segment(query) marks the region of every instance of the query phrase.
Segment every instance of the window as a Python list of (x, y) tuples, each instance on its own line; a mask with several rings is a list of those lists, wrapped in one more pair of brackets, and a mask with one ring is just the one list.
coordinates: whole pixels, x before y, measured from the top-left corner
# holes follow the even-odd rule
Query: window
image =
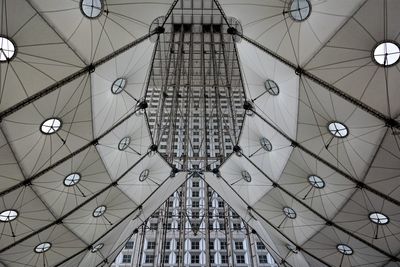
[(228, 263), (228, 256), (226, 255), (221, 255), (221, 263), (224, 264)]
[(194, 250), (198, 250), (200, 248), (199, 243), (199, 241), (192, 241), (191, 244), (191, 249)]
[(214, 241), (209, 241), (209, 248), (210, 250), (214, 250)]
[(342, 123), (337, 121), (333, 121), (328, 125), (328, 129), (332, 136), (339, 138), (344, 138), (348, 136), (349, 132), (347, 126), (346, 126)]
[(272, 80), (269, 79), (265, 81), (264, 86), (266, 90), (269, 94), (273, 96), (276, 96), (280, 93), (279, 86)]
[(311, 185), (312, 186), (318, 189), (321, 189), (325, 187), (325, 183), (319, 176), (315, 175), (310, 175), (308, 178), (308, 180)]
[(106, 211), (106, 206), (102, 205), (98, 207), (94, 210), (92, 215), (96, 218), (102, 216)]
[(198, 208), (199, 206), (199, 201), (192, 201), (192, 207), (194, 208)]
[(150, 230), (157, 230), (158, 226), (158, 224), (156, 223), (150, 223)]
[(267, 263), (268, 263), (268, 260), (267, 255), (259, 255), (259, 262), (260, 264)]
[[(376, 63), (382, 66), (391, 66), (395, 64), (399, 61), (400, 57), (400, 49), (398, 44), (391, 42), (383, 42), (378, 44), (375, 48), (373, 52), (373, 58)], [(1, 62), (1, 58), (0, 56), (0, 60)]]
[(197, 181), (193, 181), (192, 183), (192, 187), (199, 187), (199, 182)]
[(197, 219), (195, 218), (199, 218), (199, 212), (197, 211), (192, 211), (192, 218)]
[(48, 242), (45, 242), (41, 243), (35, 247), (34, 251), (37, 253), (43, 253), (47, 251), (51, 248), (52, 244)]
[(374, 212), (369, 214), (369, 219), (374, 223), (380, 225), (384, 225), (389, 223), (389, 217), (382, 213), (378, 212)]
[(123, 138), (122, 138), (119, 143), (118, 145), (118, 149), (121, 151), (123, 151), (129, 147), (131, 140), (132, 139), (128, 136)]
[(72, 173), (68, 175), (64, 180), (64, 182), (63, 182), (66, 187), (70, 187), (75, 185), (80, 182), (81, 177), (79, 173)]
[(155, 247), (156, 243), (152, 241), (149, 241), (147, 244), (147, 249), (151, 250), (154, 249), (155, 249)]
[(352, 255), (353, 253), (353, 251), (351, 247), (345, 244), (340, 244), (338, 245), (337, 246), (337, 250), (344, 255)]
[(164, 258), (164, 263), (169, 263), (169, 255), (165, 255)]
[(200, 259), (199, 255), (191, 255), (191, 263), (200, 263)]
[(260, 144), (263, 149), (268, 152), (272, 151), (272, 147), (273, 148), (271, 143), (267, 138), (263, 137), (261, 138), (260, 139)]
[(146, 255), (145, 258), (145, 263), (153, 263), (154, 261), (154, 255)]
[(15, 210), (11, 209), (7, 210), (5, 210), (0, 213), (0, 222), (10, 222), (14, 220), (18, 217), (19, 213)]
[(220, 245), (221, 250), (225, 250), (227, 248), (227, 244), (226, 241), (222, 241), (221, 240)]
[(245, 263), (245, 259), (244, 255), (236, 255), (236, 262), (240, 264), (241, 263)]
[(7, 38), (3, 36), (4, 37), (0, 37), (0, 51), (1, 49), (0, 58), (0, 62), (5, 62), (10, 60), (14, 58), (15, 54), (15, 45), (12, 40)]
[(168, 249), (169, 251), (170, 247), (171, 242), (170, 241), (166, 241), (165, 245), (164, 243), (164, 247), (167, 251)]
[(218, 206), (219, 208), (223, 208), (224, 206), (224, 202), (222, 201), (218, 201)]
[(199, 191), (193, 191), (192, 193), (192, 197), (199, 197)]
[(114, 81), (112, 85), (111, 90), (113, 94), (117, 94), (121, 93), (124, 89), (126, 85), (126, 79), (122, 78), (118, 78), (118, 79)]
[(235, 249), (238, 250), (243, 250), (243, 242), (241, 241), (235, 241)]
[(285, 207), (283, 210), (284, 215), (288, 218), (293, 219), (295, 219), (297, 216), (296, 212), (291, 208), (289, 207)]
[(261, 242), (257, 242), (257, 249), (260, 250), (265, 250), (266, 249), (265, 245)]
[(123, 255), (122, 262), (123, 263), (131, 263), (131, 260), (132, 256), (130, 255)]
[(40, 129), (43, 134), (47, 134), (48, 135), (53, 134), (60, 130), (62, 125), (62, 123), (60, 119), (56, 118), (49, 118), (42, 123)]
[(82, 0), (81, 3), (81, 10), (84, 15), (86, 17), (91, 19), (99, 17), (102, 13), (104, 5), (103, 2), (103, 0)]
[(125, 246), (125, 249), (133, 249), (134, 245), (134, 242), (132, 241), (128, 241)]
[(310, 0), (293, 0), (290, 6), (290, 14), (293, 20), (300, 22), (305, 20), (310, 16), (311, 12), (311, 5), (309, 1)]
[(239, 223), (233, 223), (233, 230), (241, 230), (241, 224)]
[(146, 180), (148, 178), (149, 174), (149, 170), (147, 169), (146, 169), (142, 171), (139, 176), (139, 181), (142, 182)]

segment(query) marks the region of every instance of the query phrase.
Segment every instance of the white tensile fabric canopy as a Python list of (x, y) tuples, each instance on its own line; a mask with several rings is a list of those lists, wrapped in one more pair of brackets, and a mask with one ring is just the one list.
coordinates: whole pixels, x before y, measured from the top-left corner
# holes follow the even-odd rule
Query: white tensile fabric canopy
[[(246, 94), (253, 107), (252, 115), (246, 117), (237, 151), (220, 168), (218, 173), (205, 173), (204, 179), (271, 247), (271, 252), (277, 262), (291, 266), (400, 266), (400, 114), (400, 71), (398, 63), (400, 56), (400, 0), (219, 0), (214, 2), (227, 16), (238, 18), (244, 30), (237, 48)], [(0, 266), (109, 266), (131, 234), (189, 177), (184, 171), (171, 176), (171, 168), (153, 147), (146, 117), (141, 110), (153, 57), (154, 43), (148, 39), (152, 20), (167, 15), (176, 2), (168, 0), (1, 0), (0, 72)], [(270, 142), (259, 149), (264, 137)], [(243, 179), (243, 170), (252, 178)]]

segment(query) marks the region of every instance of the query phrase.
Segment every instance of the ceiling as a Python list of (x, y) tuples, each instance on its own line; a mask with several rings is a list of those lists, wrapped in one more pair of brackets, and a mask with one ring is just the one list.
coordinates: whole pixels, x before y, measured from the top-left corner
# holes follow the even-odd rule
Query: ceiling
[[(400, 266), (400, 101), (399, 48), (400, 2), (396, 0), (221, 0), (214, 2), (227, 17), (236, 17), (243, 27), (237, 47), (246, 94), (253, 109), (253, 116), (247, 116), (234, 154), (220, 168), (218, 173), (205, 173), (204, 178), (225, 200), (272, 247), (271, 252), (277, 261), (290, 266)], [(0, 84), (0, 266), (108, 266), (116, 256), (133, 230), (138, 226), (186, 180), (187, 173), (179, 172), (171, 178), (171, 168), (157, 152), (150, 137), (146, 116), (140, 115), (152, 60), (154, 44), (148, 37), (158, 32), (149, 32), (152, 21), (161, 16), (167, 16), (177, 1), (147, 0), (86, 0), (82, 0), (1, 0)], [(122, 76), (128, 83), (120, 94), (110, 92), (114, 81)], [(265, 80), (273, 80), (279, 87), (279, 95), (266, 93)], [(268, 138), (272, 145), (272, 151), (258, 150), (262, 137)], [(240, 179), (244, 169), (252, 176), (251, 183)], [(139, 178), (143, 170), (149, 170), (149, 178), (142, 182)], [(122, 150), (120, 141), (129, 136), (129, 145)], [(296, 215), (285, 216), (284, 208), (290, 208)], [(387, 45), (380, 50), (382, 42), (392, 43), (394, 48)], [(10, 39), (15, 48), (13, 58), (11, 46)]]

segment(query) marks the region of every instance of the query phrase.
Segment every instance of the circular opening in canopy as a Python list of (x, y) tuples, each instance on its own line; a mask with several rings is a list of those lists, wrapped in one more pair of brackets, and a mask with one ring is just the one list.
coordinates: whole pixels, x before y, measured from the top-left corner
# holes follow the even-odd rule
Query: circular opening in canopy
[(369, 214), (369, 219), (374, 223), (380, 225), (384, 225), (389, 223), (389, 217), (382, 213), (378, 212), (374, 212)]
[(279, 87), (273, 80), (267, 79), (269, 80), (266, 80), (264, 84), (265, 88), (270, 95), (277, 96), (279, 93), (280, 92)]
[(377, 45), (374, 50), (373, 53), (373, 57), (375, 62), (380, 65), (385, 67), (394, 65), (395, 64), (399, 61), (400, 57), (400, 49), (399, 45), (393, 42), (387, 41), (388, 42), (383, 42)]
[(337, 250), (344, 255), (352, 255), (353, 253), (353, 251), (351, 247), (345, 244), (340, 244), (338, 245), (337, 246)]
[(324, 183), (323, 179), (316, 175), (310, 175), (308, 178), (309, 183), (314, 187), (320, 189), (324, 188), (325, 186), (325, 181)]
[(79, 184), (80, 178), (81, 180), (81, 175), (78, 173), (73, 173), (69, 174), (66, 178), (65, 176), (64, 182), (64, 185), (68, 187), (76, 185), (78, 182)]
[(121, 93), (124, 89), (126, 85), (127, 81), (125, 78), (118, 78), (118, 79), (114, 81), (112, 85), (111, 90), (113, 94), (117, 94)]
[(290, 14), (293, 19), (293, 20), (298, 21), (300, 22), (305, 20), (310, 16), (311, 12), (311, 5), (309, 1), (310, 0), (293, 0), (290, 6)]
[(8, 209), (10, 210), (5, 210), (0, 213), (0, 222), (10, 222), (16, 219), (18, 216), (19, 215), (17, 211), (12, 209)]
[(343, 138), (347, 137), (349, 132), (347, 126), (346, 126), (340, 122), (334, 121), (336, 122), (331, 122), (328, 126), (329, 132), (335, 137), (339, 138)]
[(102, 243), (97, 244), (96, 246), (92, 247), (91, 251), (92, 253), (96, 253), (98, 251), (103, 248), (104, 244)]
[(82, 12), (86, 17), (91, 19), (99, 17), (102, 14), (104, 6), (103, 1), (104, 0), (81, 0), (81, 10)]
[(285, 207), (283, 210), (283, 214), (284, 212), (285, 216), (291, 219), (295, 219), (297, 216), (296, 212), (291, 208), (290, 207)]
[(41, 243), (35, 247), (34, 251), (37, 253), (43, 253), (49, 250), (51, 247), (52, 246), (51, 243), (47, 242), (42, 242), (44, 243)]
[(149, 170), (147, 169), (146, 169), (142, 171), (139, 176), (139, 181), (142, 182), (146, 180), (148, 178), (149, 174)]
[(241, 172), (242, 178), (247, 182), (251, 182), (252, 179), (250, 174), (245, 170)]
[(102, 205), (98, 207), (93, 211), (93, 217), (99, 217), (103, 215), (106, 211), (106, 206)]
[(128, 136), (129, 137), (125, 137), (121, 139), (118, 145), (118, 149), (121, 151), (123, 151), (129, 147), (131, 140), (132, 139)]
[(263, 137), (261, 138), (260, 139), (260, 144), (263, 149), (269, 152), (273, 150), (271, 149), (273, 148), (271, 143), (267, 138)]
[(12, 59), (15, 55), (15, 46), (13, 42), (9, 39), (8, 38), (3, 36), (4, 37), (0, 37), (0, 62), (6, 62)]
[(51, 134), (55, 133), (61, 129), (62, 123), (58, 118), (49, 118), (42, 123), (40, 129), (43, 134)]

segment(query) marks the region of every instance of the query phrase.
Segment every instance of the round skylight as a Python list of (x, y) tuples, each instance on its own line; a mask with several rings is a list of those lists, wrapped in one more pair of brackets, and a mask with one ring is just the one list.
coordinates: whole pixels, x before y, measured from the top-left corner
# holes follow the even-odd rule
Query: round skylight
[(17, 211), (12, 209), (8, 209), (10, 210), (5, 210), (0, 213), (0, 222), (10, 222), (16, 219), (18, 216), (19, 215)]
[(126, 85), (127, 81), (125, 78), (118, 78), (118, 79), (114, 81), (112, 85), (111, 90), (113, 94), (117, 94), (121, 93), (124, 89)]
[(399, 61), (400, 57), (400, 49), (399, 45), (393, 42), (387, 41), (388, 42), (383, 42), (377, 45), (374, 50), (373, 53), (373, 57), (376, 63), (382, 66), (390, 66), (395, 64)]
[(123, 138), (122, 138), (119, 143), (118, 145), (118, 149), (121, 151), (123, 151), (129, 147), (131, 140), (132, 139), (128, 136)]
[(291, 219), (295, 219), (297, 216), (296, 212), (291, 208), (290, 207), (285, 207), (283, 210), (283, 214), (284, 212), (285, 216)]
[(389, 223), (389, 217), (382, 213), (378, 212), (374, 212), (369, 214), (369, 219), (374, 223), (380, 225), (384, 225)]
[(265, 88), (270, 95), (277, 96), (279, 93), (280, 92), (279, 87), (273, 80), (267, 79), (269, 80), (266, 80), (264, 84)]
[(267, 138), (263, 137), (261, 138), (260, 139), (260, 144), (263, 149), (269, 152), (273, 150), (271, 149), (273, 148), (271, 143)]
[(290, 14), (293, 19), (300, 22), (305, 20), (310, 16), (311, 12), (311, 5), (309, 1), (310, 0), (293, 0), (290, 6)]
[(15, 55), (15, 46), (13, 42), (9, 39), (3, 36), (4, 37), (0, 37), (0, 62), (5, 62), (11, 60)]
[(341, 253), (345, 255), (352, 255), (353, 253), (353, 249), (349, 246), (345, 244), (338, 244), (337, 246), (337, 250)]
[(325, 187), (325, 183), (319, 176), (315, 175), (310, 175), (308, 178), (309, 183), (314, 187), (320, 189), (324, 188)]
[(139, 176), (139, 181), (142, 182), (146, 180), (148, 178), (149, 174), (149, 170), (147, 169), (146, 169), (142, 171)]
[(51, 243), (47, 242), (42, 242), (44, 243), (41, 243), (35, 247), (34, 251), (37, 253), (43, 253), (49, 250), (51, 247), (52, 246)]
[(247, 182), (251, 182), (252, 179), (250, 174), (245, 170), (241, 172), (242, 178)]
[(329, 132), (334, 136), (339, 138), (343, 138), (347, 137), (347, 136), (349, 132), (347, 126), (346, 126), (340, 122), (334, 121), (335, 122), (331, 122), (328, 126)]
[(103, 215), (106, 211), (107, 207), (106, 209), (106, 206), (102, 205), (98, 207), (93, 211), (93, 217), (99, 217)]
[(62, 124), (62, 122), (57, 118), (49, 118), (42, 123), (40, 129), (42, 133), (47, 134), (51, 134), (55, 133), (61, 128)]
[(79, 173), (73, 173), (69, 174), (66, 178), (65, 176), (64, 182), (64, 185), (68, 187), (74, 186), (75, 185), (80, 181), (81, 177)]
[(102, 243), (97, 244), (96, 246), (92, 247), (91, 252), (94, 253), (95, 253), (104, 247), (104, 244)]
[(103, 11), (104, 6), (103, 1), (104, 0), (81, 0), (81, 10), (84, 15), (88, 18), (96, 18), (100, 16)]

